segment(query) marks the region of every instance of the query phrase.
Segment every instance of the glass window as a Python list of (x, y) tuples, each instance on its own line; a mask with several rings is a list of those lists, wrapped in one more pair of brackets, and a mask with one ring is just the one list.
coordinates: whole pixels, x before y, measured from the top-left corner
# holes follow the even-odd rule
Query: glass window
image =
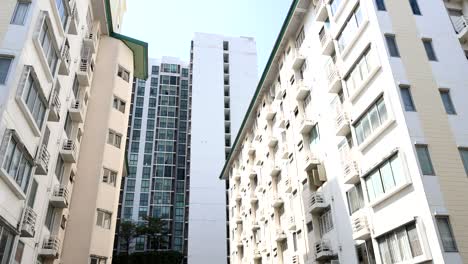
[(320, 232), (321, 236), (322, 236), (327, 233), (333, 229), (333, 223), (332, 214), (330, 209), (327, 209), (319, 218), (319, 224)]
[(111, 130), (109, 130), (108, 135), (108, 139), (107, 143), (114, 146), (118, 148), (122, 147), (121, 146), (122, 135), (115, 132)]
[(55, 37), (54, 39), (50, 26), (49, 28), (48, 19), (48, 15), (44, 15), (44, 17), (40, 30), (39, 34), (39, 38), (38, 40), (43, 50), (44, 54), (49, 66), (50, 72), (53, 76), (55, 76), (55, 72), (58, 61), (58, 51), (55, 45)]
[(455, 108), (452, 101), (449, 90), (440, 90), (440, 94), (445, 110), (447, 114), (451, 115), (455, 115), (456, 113)]
[(342, 0), (334, 0), (330, 3), (330, 7), (332, 15), (334, 16), (336, 13), (341, 4)]
[(381, 258), (383, 264), (391, 264), (403, 262), (406, 262), (422, 254), (421, 246), (419, 240), (415, 223), (412, 223), (405, 226), (401, 227), (386, 234), (376, 239), (379, 246)]
[(96, 225), (106, 229), (110, 229), (111, 225), (111, 213), (103, 211), (98, 209), (97, 212), (97, 220)]
[(405, 175), (401, 164), (401, 160), (398, 155), (394, 155), (394, 156), (385, 161), (372, 171), (369, 175), (364, 178), (367, 189), (368, 198), (370, 202), (375, 200), (383, 195), (404, 184), (408, 181)]
[(117, 76), (118, 76), (124, 80), (124, 81), (129, 82), (130, 76), (130, 72), (123, 67), (119, 65), (118, 67), (118, 71)]
[(393, 35), (385, 35), (385, 37), (387, 45), (388, 50), (391, 57), (400, 57), (400, 55), (396, 42), (395, 36)]
[(416, 111), (412, 97), (411, 92), (409, 87), (405, 86), (400, 86), (400, 91), (402, 98), (404, 106), (405, 111)]
[(376, 66), (376, 59), (374, 53), (372, 49), (367, 49), (369, 50), (365, 51), (362, 57), (358, 59), (355, 66), (351, 69), (349, 74), (345, 78), (345, 82), (348, 95), (352, 95), (356, 89), (360, 88), (364, 81), (369, 77), (371, 72)]
[(416, 149), (417, 155), (421, 169), (423, 175), (435, 175), (435, 172), (432, 163), (429, 151), (427, 145), (416, 145)]
[(360, 6), (357, 6), (355, 10), (354, 10), (352, 14), (345, 23), (345, 25), (343, 29), (339, 35), (337, 39), (338, 41), (338, 45), (341, 52), (347, 47), (356, 36), (358, 30), (362, 23), (362, 15), (361, 11)]
[(21, 1), (18, 1), (14, 11), (13, 16), (11, 20), (11, 24), (20, 25), (24, 25), (25, 19), (27, 15), (28, 10), (31, 3), (29, 1), (25, 1), (19, 0)]
[(381, 11), (385, 11), (386, 9), (385, 5), (384, 0), (376, 0), (376, 2), (377, 10)]
[(14, 236), (12, 232), (5, 227), (0, 224), (0, 262), (1, 264), (5, 264), (9, 263), (9, 260), (14, 240)]
[(38, 81), (34, 78), (31, 73), (32, 69), (27, 67), (25, 70), (27, 75), (24, 81), (24, 85), (22, 93), (22, 98), (32, 116), (33, 116), (35, 122), (38, 128), (41, 129), (43, 124), (47, 107), (47, 102), (45, 98), (42, 93), (41, 88)]
[(386, 107), (383, 98), (380, 98), (374, 105), (370, 107), (368, 111), (358, 120), (354, 126), (358, 143), (359, 144), (363, 143), (370, 135), (382, 126), (382, 125), (388, 118)]
[(23, 145), (18, 143), (18, 141), (14, 137), (9, 130), (10, 135), (4, 143), (3, 141), (2, 146), (6, 144), (6, 151), (4, 155), (4, 158), (2, 167), (8, 174), (18, 185), (22, 189), (25, 194), (29, 183), (32, 166), (33, 166), (31, 157)]
[(312, 129), (310, 133), (310, 145), (311, 147), (318, 144), (320, 139), (319, 132), (319, 128), (317, 123)]
[(350, 212), (350, 214), (352, 214), (360, 209), (364, 207), (364, 202), (361, 184), (359, 183), (354, 186), (346, 193), (347, 195), (348, 204)]
[(465, 171), (468, 176), (468, 148), (460, 148), (459, 150), (461, 157), (465, 170)]
[(0, 85), (5, 84), (6, 82), (7, 77), (12, 60), (12, 58), (8, 57), (1, 57), (0, 55)]
[(117, 172), (111, 170), (106, 168), (104, 168), (103, 171), (103, 176), (102, 180), (103, 182), (111, 185), (114, 186), (116, 185), (117, 177)]
[(448, 216), (436, 216), (436, 219), (439, 232), (440, 238), (442, 242), (443, 246), (445, 252), (458, 252), (457, 246), (452, 229), (449, 218)]
[(432, 61), (437, 61), (437, 59), (434, 48), (432, 42), (432, 40), (428, 39), (423, 39), (423, 44), (427, 55), (429, 60)]
[(68, 12), (64, 2), (64, 0), (55, 0), (56, 5), (59, 15), (60, 19), (62, 23), (62, 26), (65, 31), (66, 27), (68, 20)]
[[(25, 245), (22, 241), (18, 241), (18, 243), (15, 255), (13, 262), (13, 264), (21, 264), (22, 259)], [(1, 262), (1, 257), (0, 260)]]
[(305, 38), (305, 34), (304, 27), (302, 27), (300, 31), (299, 32), (299, 33), (296, 38), (295, 45), (296, 48), (300, 48)]
[(413, 12), (413, 14), (417, 15), (421, 15), (421, 13), (417, 0), (409, 0), (411, 8)]

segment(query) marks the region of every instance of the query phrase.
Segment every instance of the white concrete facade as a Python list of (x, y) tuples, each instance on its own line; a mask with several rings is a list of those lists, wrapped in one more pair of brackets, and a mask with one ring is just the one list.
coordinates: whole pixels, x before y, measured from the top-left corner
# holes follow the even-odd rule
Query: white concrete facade
[(231, 144), (241, 125), (243, 115), (247, 109), (257, 81), (257, 65), (256, 44), (252, 38), (242, 37), (231, 37), (201, 33), (196, 33), (192, 41), (191, 58), (193, 108), (192, 113), (192, 138), (190, 187), (189, 248), (188, 259), (190, 264), (213, 263), (225, 263), (227, 254), (226, 231), (226, 188), (223, 182), (217, 181), (217, 176), (225, 161), (225, 157), (229, 154)]
[[(100, 206), (112, 211), (117, 211), (119, 187), (103, 192), (99, 185), (77, 187), (75, 183), (82, 180), (76, 177), (101, 179), (102, 164), (114, 163), (119, 183), (123, 173), (125, 142), (122, 142), (120, 150), (98, 156), (85, 166), (85, 162), (79, 163), (80, 158), (89, 157), (101, 151), (86, 146), (84, 140), (89, 137), (85, 127), (91, 127), (103, 136), (100, 141), (102, 148), (106, 145), (108, 130), (117, 123), (126, 122), (128, 111), (124, 111), (119, 117), (112, 116), (108, 119), (90, 121), (86, 119), (88, 110), (92, 105), (105, 107), (99, 116), (109, 117), (114, 110), (110, 96), (105, 105), (94, 89), (111, 93), (121, 93), (121, 97), (130, 96), (131, 86), (129, 82), (119, 83), (117, 72), (118, 64), (128, 69), (128, 77), (131, 81), (134, 64), (133, 51), (121, 41), (110, 37), (110, 31), (118, 30), (125, 7), (125, 1), (109, 5), (123, 13), (114, 13), (114, 28), (108, 26), (106, 1), (19, 1), (10, 0), (2, 2), (0, 14), (0, 59), (2, 63), (2, 76), (7, 78), (0, 85), (0, 224), (1, 242), (0, 263), (62, 263), (66, 251), (63, 246), (68, 222), (73, 220), (70, 205), (81, 202), (72, 192), (92, 192)], [(88, 249), (83, 252), (71, 250), (67, 252), (72, 260), (74, 254), (80, 254), (82, 264), (98, 259), (111, 260), (114, 230), (102, 233), (99, 239), (95, 237), (92, 242), (101, 241), (93, 245), (82, 240), (86, 235), (96, 235), (93, 231), (96, 225), (96, 208), (86, 205), (93, 213), (87, 228), (83, 225), (73, 241), (75, 247), (88, 243)], [(106, 54), (112, 54), (114, 61), (106, 61), (105, 56), (97, 63), (101, 43)], [(80, 167), (96, 167), (96, 174), (80, 175)], [(126, 125), (112, 129), (125, 137)], [(115, 228), (116, 212), (109, 220), (109, 228)], [(96, 123), (105, 124), (105, 128), (95, 128)], [(102, 71), (109, 73), (104, 77), (98, 74)], [(76, 216), (76, 224), (81, 222)]]
[[(293, 3), (249, 111), (221, 176), (229, 180), (230, 246), (231, 263), (467, 263), (466, 220), (468, 208), (461, 200), (465, 196), (467, 160), (462, 157), (468, 143), (466, 121), (468, 108), (465, 104), (468, 62), (464, 54), (466, 23), (456, 24), (468, 3), (464, 1), (451, 1), (446, 4), (457, 18), (449, 17), (443, 1), (384, 1), (366, 0), (316, 1), (298, 0)], [(451, 101), (456, 111), (454, 115), (449, 102), (439, 95), (450, 88)], [(431, 48), (422, 44), (430, 39), (437, 58), (431, 58)], [(398, 55), (392, 49), (391, 38), (394, 37)], [(411, 101), (403, 89), (410, 89)]]

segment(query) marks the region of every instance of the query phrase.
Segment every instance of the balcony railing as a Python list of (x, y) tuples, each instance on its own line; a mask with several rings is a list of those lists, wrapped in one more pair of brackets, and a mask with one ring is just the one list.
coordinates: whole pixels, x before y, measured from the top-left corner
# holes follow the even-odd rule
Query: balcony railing
[(26, 206), (24, 210), (24, 217), (22, 222), (21, 231), (21, 236), (24, 237), (34, 237), (36, 229), (35, 228), (37, 218), (37, 214), (35, 213), (33, 209), (28, 206)]
[(73, 140), (67, 139), (68, 140), (64, 140), (60, 153), (64, 161), (72, 163), (75, 163), (76, 161), (76, 155), (77, 151), (75, 143)]
[(334, 62), (330, 59), (326, 64), (325, 67), (329, 88), (329, 92), (331, 93), (335, 93), (339, 92), (340, 88), (341, 80), (338, 69), (337, 68)]
[(321, 192), (315, 192), (310, 195), (309, 204), (309, 208), (311, 213), (314, 214), (318, 214), (320, 213), (327, 208), (327, 205), (324, 196)]
[(66, 44), (64, 44), (61, 53), (61, 57), (62, 61), (59, 68), (59, 74), (64, 75), (68, 75), (70, 71), (71, 58), (70, 51), (70, 47)]
[(354, 218), (352, 222), (353, 232), (353, 238), (356, 240), (364, 240), (370, 237), (370, 231), (367, 219), (367, 217), (363, 215), (360, 216), (355, 218)]
[(51, 198), (50, 202), (54, 207), (59, 208), (64, 208), (68, 207), (68, 204), (69, 192), (67, 187), (63, 185), (59, 185), (54, 188), (52, 197)]
[(76, 100), (72, 102), (70, 109), (70, 115), (71, 119), (75, 122), (82, 123), (84, 120), (84, 115), (83, 104), (78, 100)]
[(38, 155), (36, 161), (36, 166), (37, 164), (36, 171), (36, 175), (47, 175), (48, 171), (48, 167), (50, 159), (50, 155), (46, 145), (41, 145), (39, 149)]
[(287, 239), (287, 237), (283, 229), (279, 228), (276, 231), (276, 239), (274, 239), (278, 242), (279, 242), (283, 241)]
[(51, 95), (50, 99), (51, 103), (50, 111), (49, 112), (48, 121), (54, 122), (58, 122), (60, 118), (61, 103), (60, 101), (58, 92), (54, 90)]
[(458, 34), (462, 33), (468, 26), (468, 17), (466, 16), (451, 16), (451, 18), (455, 32)]
[(42, 247), (39, 252), (39, 255), (46, 258), (57, 258), (59, 254), (60, 244), (60, 239), (54, 236), (52, 236), (50, 237), (45, 239), (43, 243)]
[(315, 243), (315, 249), (316, 259), (317, 261), (321, 261), (329, 258), (333, 256), (333, 253), (328, 240), (322, 240)]

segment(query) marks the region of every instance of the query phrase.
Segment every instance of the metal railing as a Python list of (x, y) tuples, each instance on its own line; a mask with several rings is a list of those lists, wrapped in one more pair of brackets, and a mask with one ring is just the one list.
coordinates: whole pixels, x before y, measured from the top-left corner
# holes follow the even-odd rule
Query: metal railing
[(54, 90), (51, 97), (51, 105), (54, 109), (55, 107), (57, 111), (59, 111), (61, 107), (61, 103), (59, 97), (58, 92)]
[(80, 72), (83, 72), (89, 76), (91, 72), (91, 66), (90, 59), (88, 58), (84, 58), (82, 57), (81, 59), (79, 68)]
[(25, 210), (24, 214), (23, 223), (22, 222), (23, 226), (28, 226), (34, 235), (35, 231), (35, 227), (37, 218), (37, 215), (31, 207), (27, 206), (26, 206), (24, 210)]
[(313, 206), (318, 205), (316, 204), (321, 204), (325, 203), (325, 200), (322, 193), (320, 192), (315, 192), (310, 195), (310, 205)]
[(71, 106), (71, 110), (73, 110), (77, 111), (82, 112), (83, 108), (82, 107), (82, 103), (78, 100), (74, 100), (76, 101), (72, 102)]
[(68, 45), (64, 45), (61, 53), (62, 59), (66, 62), (67, 66), (69, 66), (71, 62), (71, 60), (70, 49)]
[(52, 237), (47, 238), (44, 240), (42, 248), (44, 249), (56, 251), (58, 252), (59, 251), (60, 239), (54, 236), (50, 236)]
[(332, 60), (329, 60), (326, 65), (326, 71), (329, 84), (331, 84), (335, 79), (339, 77), (339, 74), (335, 64)]
[(76, 150), (76, 145), (74, 141), (69, 139), (68, 139), (66, 140), (65, 140), (62, 146), (62, 149), (66, 151), (70, 151), (75, 152)]
[(56, 197), (64, 198), (67, 202), (68, 200), (68, 198), (69, 192), (67, 187), (63, 185), (59, 185), (54, 188), (53, 196)]
[(354, 218), (352, 222), (353, 232), (356, 233), (366, 230), (368, 230), (368, 226), (367, 217), (365, 216), (362, 216)]
[(321, 42), (322, 47), (324, 47), (328, 41), (329, 41), (331, 37), (326, 28), (322, 28), (324, 29), (320, 31), (319, 34), (320, 44)]
[(322, 240), (320, 241), (315, 243), (315, 252), (317, 255), (322, 254), (329, 254), (331, 253), (331, 249), (327, 240)]
[(452, 23), (455, 31), (458, 34), (460, 34), (464, 29), (468, 27), (468, 17), (466, 16), (451, 16)]
[(50, 159), (50, 154), (47, 149), (47, 146), (45, 145), (41, 145), (40, 150), (39, 149), (38, 161), (45, 165), (46, 167), (49, 163)]

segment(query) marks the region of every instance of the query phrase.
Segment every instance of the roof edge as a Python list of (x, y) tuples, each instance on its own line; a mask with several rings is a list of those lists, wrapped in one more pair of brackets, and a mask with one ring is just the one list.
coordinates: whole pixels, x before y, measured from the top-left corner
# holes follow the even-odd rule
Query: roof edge
[(247, 111), (240, 128), (238, 132), (235, 140), (231, 148), (231, 152), (226, 160), (222, 170), (219, 176), (219, 179), (225, 179), (225, 175), (228, 164), (231, 163), (231, 159), (236, 148), (241, 135), (244, 128), (251, 113), (262, 88), (267, 75), (268, 75), (270, 68), (281, 44), (287, 29), (296, 9), (298, 4), (301, 0), (294, 0), (290, 7), (288, 13), (279, 33), (274, 46), (267, 63), (265, 67), (253, 97), (250, 103)]

